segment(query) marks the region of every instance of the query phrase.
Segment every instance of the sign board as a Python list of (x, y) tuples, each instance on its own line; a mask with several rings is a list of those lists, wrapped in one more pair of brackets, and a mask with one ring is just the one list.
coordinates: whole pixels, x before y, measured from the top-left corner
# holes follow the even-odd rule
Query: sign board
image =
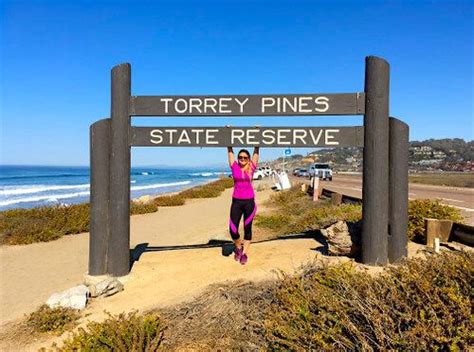
[(230, 146), (241, 147), (245, 146), (278, 147), (330, 147), (363, 146), (363, 127), (261, 127), (255, 128), (245, 127), (131, 127), (131, 146), (162, 146), (185, 147), (223, 147)]
[(272, 95), (233, 95), (211, 96), (131, 96), (130, 101), (130, 116), (136, 116), (285, 116), (308, 115), (361, 115), (365, 113), (365, 93), (343, 93), (341, 94), (300, 94)]
[[(363, 263), (380, 265), (389, 262), (396, 262), (407, 255), (408, 197), (408, 126), (399, 120), (389, 117), (389, 64), (383, 59), (371, 56), (366, 58), (364, 93), (321, 94), (184, 96), (131, 96), (131, 65), (126, 63), (112, 68), (111, 101), (111, 117), (94, 122), (90, 130), (91, 162), (91, 189), (89, 274), (121, 276), (128, 274), (130, 270), (130, 182), (131, 146), (213, 147), (240, 146), (282, 147), (291, 152), (290, 147), (363, 147), (363, 194), (361, 246)], [(295, 116), (300, 115), (364, 115), (364, 127), (131, 127), (131, 116)]]

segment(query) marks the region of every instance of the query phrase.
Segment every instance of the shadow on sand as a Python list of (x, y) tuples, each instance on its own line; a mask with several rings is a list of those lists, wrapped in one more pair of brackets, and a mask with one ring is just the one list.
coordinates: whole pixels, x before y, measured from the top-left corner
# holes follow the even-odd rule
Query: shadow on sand
[[(207, 243), (203, 244), (168, 246), (150, 246), (149, 243), (140, 243), (130, 250), (130, 268), (132, 268), (134, 263), (139, 260), (142, 254), (146, 252), (154, 252), (178, 250), (197, 249), (221, 247), (222, 249), (222, 256), (230, 256), (234, 250), (234, 243), (230, 240), (211, 240)], [(293, 239), (314, 239), (319, 246), (310, 249), (327, 255), (328, 244), (326, 240), (319, 230), (296, 234), (291, 234), (275, 238), (253, 242), (254, 244), (267, 242)]]

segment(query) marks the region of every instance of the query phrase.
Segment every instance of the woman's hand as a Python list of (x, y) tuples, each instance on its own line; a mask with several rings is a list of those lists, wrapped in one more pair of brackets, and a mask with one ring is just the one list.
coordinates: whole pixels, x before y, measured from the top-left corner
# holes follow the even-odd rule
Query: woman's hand
[(228, 152), (228, 159), (229, 165), (231, 168), (235, 160), (234, 154), (232, 146), (228, 146), (227, 148)]

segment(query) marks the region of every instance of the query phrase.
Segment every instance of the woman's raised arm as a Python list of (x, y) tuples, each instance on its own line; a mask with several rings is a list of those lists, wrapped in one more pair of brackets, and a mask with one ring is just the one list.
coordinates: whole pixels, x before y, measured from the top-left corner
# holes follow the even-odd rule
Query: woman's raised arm
[(231, 168), (235, 160), (234, 154), (232, 146), (228, 146), (230, 147), (227, 147), (228, 153), (228, 159), (229, 165)]
[(253, 161), (254, 165), (257, 165), (259, 158), (259, 147), (255, 147), (254, 150), (252, 158), (252, 163)]

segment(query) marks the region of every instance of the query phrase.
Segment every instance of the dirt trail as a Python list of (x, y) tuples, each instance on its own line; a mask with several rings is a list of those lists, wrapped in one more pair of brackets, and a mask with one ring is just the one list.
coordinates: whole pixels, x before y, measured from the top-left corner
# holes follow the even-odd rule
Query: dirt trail
[[(33, 311), (37, 306), (45, 302), (52, 293), (60, 291), (82, 283), (84, 274), (87, 272), (89, 237), (87, 233), (65, 236), (57, 241), (19, 246), (0, 246), (1, 275), (0, 280), (0, 324), (22, 317), (26, 313)], [(227, 190), (218, 198), (188, 200), (184, 206), (176, 207), (161, 208), (155, 213), (131, 216), (131, 248), (144, 243), (154, 247), (178, 245), (189, 245), (206, 243), (211, 239), (228, 239), (227, 228), (231, 195), (231, 190)], [(261, 203), (270, 196), (270, 191), (257, 192), (257, 202)]]
[[(162, 307), (192, 300), (212, 284), (241, 279), (257, 281), (276, 277), (279, 270), (291, 273), (307, 262), (315, 259), (320, 253), (316, 250), (323, 245), (310, 238), (275, 240), (252, 244), (248, 264), (243, 266), (233, 260), (232, 245), (219, 245), (209, 248), (200, 248), (199, 244), (208, 243), (210, 239), (219, 240), (228, 239), (227, 229), (231, 190), (226, 190), (219, 198), (194, 200), (181, 207), (161, 208), (157, 213), (140, 215), (131, 217), (131, 248), (140, 245), (144, 250), (134, 264), (130, 275), (124, 278), (125, 291), (108, 298), (92, 300), (84, 312), (83, 323), (90, 320), (102, 320), (105, 316), (104, 310), (113, 313), (127, 312), (136, 309), (143, 311), (153, 308)], [(67, 236), (57, 241), (23, 246), (4, 246), (0, 248), (0, 257), (2, 264), (1, 315), (3, 331), (44, 302), (51, 294), (81, 283), (87, 270), (88, 250), (88, 233), (72, 236)], [(42, 340), (21, 346), (21, 350), (35, 350), (62, 338), (53, 338), (47, 341)], [(19, 346), (12, 342), (3, 341), (0, 345), (1, 350), (18, 350)], [(269, 196), (272, 191), (257, 192), (257, 202), (261, 205)], [(334, 261), (348, 260), (333, 258)], [(259, 206), (261, 212), (265, 207)]]

